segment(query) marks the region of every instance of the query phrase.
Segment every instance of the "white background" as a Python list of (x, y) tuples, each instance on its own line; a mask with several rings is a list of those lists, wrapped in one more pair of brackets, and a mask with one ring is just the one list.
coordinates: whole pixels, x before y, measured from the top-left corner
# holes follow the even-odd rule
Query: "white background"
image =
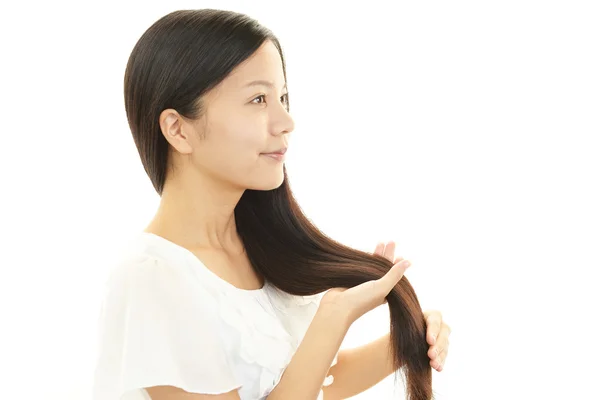
[[(600, 399), (596, 384), (600, 375), (598, 270), (600, 266), (600, 14), (594, 1), (491, 1), (382, 2), (195, 1), (129, 2), (30, 2), (0, 8), (2, 123), (0, 221), (2, 278), (0, 282), (2, 399), (89, 399), (95, 348), (95, 331), (102, 284), (116, 249), (151, 220), (159, 199), (144, 172), (127, 126), (122, 95), (123, 74), (130, 51), (141, 34), (158, 18), (179, 8), (222, 8), (247, 13), (274, 31), (281, 40), (287, 59), (291, 111), (296, 123), (287, 164), (293, 190), (305, 211), (324, 231), (348, 245), (372, 251), (378, 240), (397, 240), (398, 253), (414, 263), (406, 275), (418, 293), (423, 309), (439, 309), (453, 329), (449, 354), (443, 373), (433, 372), (437, 399)], [(388, 309), (383, 305), (353, 325), (342, 347), (361, 345), (388, 332)], [(392, 376), (355, 399), (400, 399), (403, 393), (392, 388)]]

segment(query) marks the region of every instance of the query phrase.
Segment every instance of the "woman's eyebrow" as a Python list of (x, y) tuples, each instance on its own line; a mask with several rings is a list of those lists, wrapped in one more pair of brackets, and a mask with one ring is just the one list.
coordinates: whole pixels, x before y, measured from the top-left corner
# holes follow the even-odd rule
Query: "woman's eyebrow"
[[(270, 81), (264, 80), (254, 80), (244, 85), (244, 88), (252, 86), (265, 86), (274, 89), (275, 85)], [(287, 83), (283, 85), (282, 92), (285, 88), (286, 90)]]

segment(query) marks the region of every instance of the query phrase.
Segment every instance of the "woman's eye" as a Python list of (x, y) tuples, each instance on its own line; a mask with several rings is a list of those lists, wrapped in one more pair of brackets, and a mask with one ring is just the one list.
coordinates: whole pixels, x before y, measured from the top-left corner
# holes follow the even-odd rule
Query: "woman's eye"
[[(286, 93), (280, 97), (280, 100), (283, 99), (284, 104), (288, 105), (287, 104), (288, 98), (288, 94)], [(263, 98), (263, 99), (267, 96), (263, 95), (260, 95), (258, 96), (251, 101), (255, 103), (256, 104), (260, 104), (263, 102), (256, 103), (255, 100)]]

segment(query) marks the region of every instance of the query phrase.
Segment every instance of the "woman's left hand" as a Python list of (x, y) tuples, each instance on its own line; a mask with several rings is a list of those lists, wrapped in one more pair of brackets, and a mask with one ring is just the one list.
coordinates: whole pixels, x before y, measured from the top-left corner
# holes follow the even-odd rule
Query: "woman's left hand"
[[(431, 367), (440, 372), (443, 370), (448, 351), (449, 343), (449, 337), (451, 330), (447, 323), (442, 321), (442, 315), (440, 311), (434, 310), (424, 311), (424, 316), (426, 320), (427, 328), (427, 341), (430, 346), (428, 351), (428, 355), (431, 360), (430, 363)], [(374, 253), (383, 256), (389, 260), (394, 264), (404, 260), (401, 256), (395, 257), (395, 242), (391, 241), (386, 244), (382, 242), (378, 243)]]

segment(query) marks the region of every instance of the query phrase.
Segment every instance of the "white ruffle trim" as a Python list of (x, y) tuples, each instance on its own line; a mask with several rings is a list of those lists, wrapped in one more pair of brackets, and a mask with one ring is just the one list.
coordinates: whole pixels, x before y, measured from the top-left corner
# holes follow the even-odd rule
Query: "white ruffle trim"
[[(250, 296), (240, 292), (228, 292), (219, 302), (219, 313), (224, 322), (240, 333), (240, 344), (239, 355), (248, 364), (254, 363), (260, 365), (262, 370), (259, 385), (259, 398), (266, 397), (278, 383), (310, 324), (318, 308), (322, 294), (310, 296), (293, 296), (267, 284), (264, 291)], [(270, 315), (274, 311), (288, 317), (280, 320)], [(329, 385), (334, 381), (331, 375), (324, 379), (324, 387)], [(272, 307), (271, 311), (257, 310), (257, 307)], [(331, 365), (335, 365), (337, 361), (337, 353)], [(280, 321), (284, 321), (288, 325), (283, 327)]]

